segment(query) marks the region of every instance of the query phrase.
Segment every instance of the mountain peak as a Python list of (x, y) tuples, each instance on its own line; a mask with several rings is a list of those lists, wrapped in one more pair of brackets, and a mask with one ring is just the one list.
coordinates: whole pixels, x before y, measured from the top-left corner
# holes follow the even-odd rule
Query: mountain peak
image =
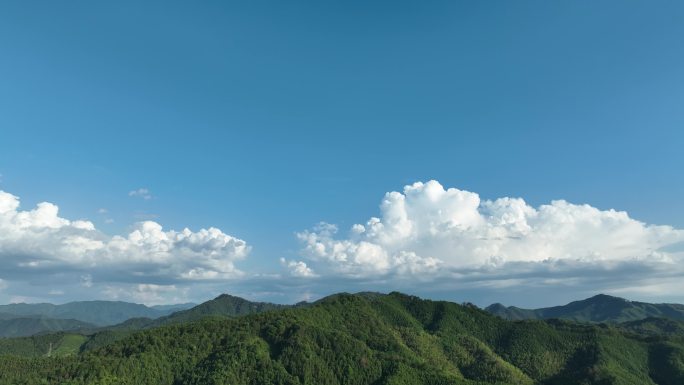
[(627, 303), (631, 302), (621, 297), (617, 297), (601, 293), (587, 299), (584, 301), (599, 302), (623, 302)]
[(225, 293), (223, 293), (219, 295), (213, 300), (220, 300), (231, 299), (235, 299), (246, 300), (240, 297)]

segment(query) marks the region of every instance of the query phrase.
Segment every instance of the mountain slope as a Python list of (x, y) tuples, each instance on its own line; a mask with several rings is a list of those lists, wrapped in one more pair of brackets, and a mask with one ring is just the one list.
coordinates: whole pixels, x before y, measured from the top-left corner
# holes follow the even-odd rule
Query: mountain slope
[(13, 355), (19, 357), (56, 357), (74, 355), (78, 353), (81, 346), (88, 338), (80, 334), (61, 332), (56, 333), (36, 335), (28, 337), (12, 338), (0, 339), (0, 353), (7, 355)]
[(546, 319), (555, 318), (571, 320), (579, 322), (605, 322), (616, 323), (641, 320), (650, 317), (669, 318), (677, 320), (684, 320), (684, 305), (676, 304), (653, 304), (626, 300), (621, 298), (601, 294), (584, 300), (571, 302), (567, 305), (536, 309), (523, 309), (515, 307), (506, 307), (500, 304), (493, 304), (486, 308), (487, 311), (502, 318), (510, 320), (535, 319)]
[(9, 356), (0, 357), (0, 384), (161, 384), (368, 384), (379, 385), (402, 384), (540, 384), (549, 385), (572, 384), (615, 384), (674, 385), (684, 376), (682, 336), (651, 338), (604, 325), (583, 325), (561, 320), (511, 322), (494, 316), (473, 306), (465, 306), (447, 302), (425, 300), (397, 293), (373, 296), (338, 294), (304, 307), (279, 309), (235, 318), (212, 318), (149, 329), (76, 356), (31, 359)]
[(19, 337), (35, 335), (35, 334), (49, 332), (66, 331), (89, 330), (95, 328), (94, 325), (80, 321), (71, 319), (56, 319), (41, 317), (21, 317), (17, 318), (0, 319), (0, 337)]
[(684, 321), (680, 321), (664, 318), (656, 318), (651, 317), (640, 320), (627, 322), (619, 324), (618, 327), (623, 330), (632, 332), (638, 334), (652, 336), (660, 336), (664, 335), (669, 336), (684, 336)]

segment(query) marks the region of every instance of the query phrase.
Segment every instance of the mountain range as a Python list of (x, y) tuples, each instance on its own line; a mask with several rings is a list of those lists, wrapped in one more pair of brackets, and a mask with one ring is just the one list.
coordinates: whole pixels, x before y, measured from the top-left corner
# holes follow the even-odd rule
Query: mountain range
[[(264, 302), (253, 302), (231, 295), (224, 294), (198, 305), (190, 303), (171, 305), (152, 306), (116, 301), (91, 301), (73, 302), (62, 305), (54, 305), (49, 303), (0, 305), (0, 337), (19, 337), (52, 332), (78, 332), (82, 334), (92, 334), (105, 331), (114, 332), (130, 331), (198, 320), (208, 316), (221, 317), (234, 317), (293, 307), (302, 307), (310, 304), (283, 305)], [(555, 318), (581, 322), (602, 323), (621, 323), (634, 322), (650, 318), (657, 319), (684, 320), (684, 305), (676, 304), (653, 304), (628, 300), (621, 298), (602, 294), (561, 306), (535, 309), (525, 309), (512, 306), (508, 307), (497, 303), (489, 306), (484, 310), (508, 320), (550, 319)], [(358, 293), (362, 296), (371, 297), (381, 294), (375, 293)]]
[(59, 319), (72, 319), (98, 326), (105, 326), (117, 324), (132, 318), (142, 317), (151, 318), (156, 318), (168, 315), (176, 311), (187, 309), (196, 305), (191, 303), (174, 305), (167, 305), (150, 307), (140, 304), (117, 301), (80, 301), (57, 305), (46, 303), (39, 303), (35, 304), (19, 303), (4, 305), (0, 305), (0, 312), (6, 316), (41, 317)]
[(148, 319), (137, 319), (87, 335), (76, 333), (58, 333), (0, 340), (0, 384), (148, 384), (153, 385), (192, 384), (346, 384), (391, 385), (450, 384), (485, 385), (522, 384), (526, 385), (597, 384), (681, 385), (684, 381), (684, 323), (673, 319), (651, 318), (620, 324), (581, 323), (557, 319), (513, 321), (505, 320), (473, 305), (427, 300), (404, 294), (340, 293), (312, 303), (295, 306), (253, 306), (238, 297), (222, 296), (197, 307), (201, 309), (185, 320), (168, 321), (159, 326), (150, 326)]
[(678, 304), (653, 304), (626, 300), (622, 298), (601, 294), (586, 299), (572, 302), (566, 305), (535, 309), (525, 309), (512, 306), (508, 307), (498, 303), (488, 306), (485, 310), (493, 314), (508, 320), (541, 319), (550, 319), (555, 318), (583, 322), (602, 323), (617, 323), (642, 320), (651, 317), (684, 320), (684, 305)]
[(117, 301), (82, 301), (58, 305), (46, 303), (31, 304), (21, 303), (5, 305), (0, 305), (0, 337), (16, 337), (29, 336), (42, 333), (65, 331), (86, 333), (95, 331), (105, 327), (122, 324), (132, 319), (145, 319), (147, 324), (156, 319), (193, 307), (192, 303), (156, 306), (149, 307), (144, 305)]

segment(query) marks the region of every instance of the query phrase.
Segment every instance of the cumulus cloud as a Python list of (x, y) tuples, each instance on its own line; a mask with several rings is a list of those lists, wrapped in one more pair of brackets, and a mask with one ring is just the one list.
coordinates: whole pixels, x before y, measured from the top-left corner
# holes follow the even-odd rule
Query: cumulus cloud
[(135, 224), (127, 235), (110, 236), (98, 231), (90, 221), (68, 219), (60, 217), (58, 207), (50, 202), (39, 203), (33, 210), (23, 211), (19, 209), (20, 204), (19, 197), (0, 191), (0, 259), (5, 273), (17, 275), (46, 274), (57, 272), (81, 272), (81, 285), (89, 288), (93, 283), (93, 275), (105, 277), (109, 280), (137, 280), (145, 282), (151, 279), (170, 281), (227, 279), (243, 274), (234, 265), (235, 261), (245, 258), (251, 250), (245, 241), (229, 235), (216, 228), (202, 229), (198, 231), (192, 231), (186, 228), (180, 231), (162, 229), (161, 225), (153, 221), (145, 221)]
[(515, 262), (539, 263), (544, 261), (619, 262), (633, 260), (660, 262), (673, 262), (674, 254), (661, 251), (684, 240), (684, 231), (667, 226), (648, 225), (631, 218), (623, 211), (601, 210), (585, 204), (581, 205), (559, 200), (534, 208), (520, 198), (505, 197), (494, 200), (483, 200), (475, 193), (454, 188), (445, 189), (439, 182), (433, 180), (426, 183), (418, 182), (404, 187), (403, 192), (388, 192), (381, 201), (379, 217), (372, 217), (364, 224), (354, 224), (346, 236), (339, 237), (337, 226), (324, 223), (297, 235), (303, 246), (303, 255), (316, 264), (314, 268), (354, 277), (382, 276), (390, 274), (428, 277), (450, 271), (502, 266)]
[(300, 261), (288, 261), (284, 258), (280, 259), (281, 264), (287, 268), (291, 276), (298, 277), (315, 277), (317, 276), (313, 270), (307, 266), (306, 262)]
[(152, 199), (152, 195), (148, 188), (140, 188), (139, 189), (133, 190), (128, 193), (129, 197), (139, 197), (145, 199), (143, 200), (148, 200)]
[(0, 299), (48, 300), (45, 293), (64, 292), (63, 299), (105, 298), (157, 303), (200, 301), (227, 292), (253, 299), (293, 302), (305, 295), (312, 299), (340, 291), (397, 290), (442, 299), (473, 301), (483, 305), (493, 302), (533, 306), (552, 305), (605, 291), (633, 299), (680, 302), (684, 269), (684, 230), (647, 224), (632, 218), (626, 213), (558, 200), (534, 208), (521, 198), (481, 199), (477, 193), (444, 187), (435, 181), (412, 183), (399, 192), (388, 192), (381, 200), (378, 215), (343, 230), (324, 222), (296, 235), (302, 247), (300, 255), (292, 259), (280, 258), (280, 274), (275, 266), (258, 275), (240, 271), (235, 264), (250, 254), (249, 244), (214, 227), (197, 231), (165, 229), (154, 220), (143, 220), (121, 235), (106, 235), (90, 221), (62, 218), (56, 205), (44, 202), (29, 210), (20, 209), (19, 197), (0, 191)]

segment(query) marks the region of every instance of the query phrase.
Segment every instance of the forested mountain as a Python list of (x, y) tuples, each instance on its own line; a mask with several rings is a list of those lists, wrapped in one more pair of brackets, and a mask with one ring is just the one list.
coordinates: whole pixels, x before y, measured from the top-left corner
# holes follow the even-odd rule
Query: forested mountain
[(152, 321), (153, 326), (197, 320), (207, 316), (219, 316), (232, 317), (260, 313), (266, 311), (286, 308), (291, 305), (282, 305), (264, 302), (254, 302), (238, 297), (226, 294), (222, 294), (214, 299), (203, 303), (186, 310), (177, 311), (165, 317)]
[(654, 304), (632, 301), (617, 297), (600, 294), (584, 300), (575, 301), (563, 306), (535, 309), (521, 309), (513, 306), (509, 307), (499, 304), (491, 305), (485, 309), (493, 314), (509, 320), (536, 319), (549, 319), (554, 318), (571, 320), (581, 322), (624, 322), (641, 320), (650, 317), (669, 318), (679, 320), (684, 320), (684, 305), (676, 304)]
[[(5, 355), (0, 358), (0, 384), (279, 384), (361, 384), (386, 385), (395, 384), (622, 384), (671, 385), (684, 383), (684, 336), (672, 329), (668, 335), (657, 328), (670, 328), (655, 321), (626, 329), (617, 326), (584, 324), (558, 320), (506, 321), (474, 306), (426, 300), (398, 293), (386, 295), (360, 295), (338, 294), (306, 306), (273, 309), (262, 313), (230, 318), (205, 318), (199, 321), (177, 323), (136, 332), (122, 340), (104, 341), (88, 348), (82, 345), (78, 354), (33, 358)], [(33, 354), (77, 342), (63, 334), (0, 341), (13, 346), (14, 352), (33, 350)], [(640, 334), (639, 327), (649, 328), (649, 334)]]
[(650, 317), (642, 320), (632, 321), (619, 324), (619, 327), (624, 330), (644, 335), (656, 335), (679, 336), (684, 336), (684, 321), (678, 321), (666, 318), (656, 318)]
[(0, 313), (16, 317), (37, 316), (58, 319), (72, 319), (99, 326), (114, 325), (125, 321), (131, 318), (143, 317), (150, 318), (156, 318), (168, 315), (178, 310), (193, 306), (193, 304), (189, 304), (152, 308), (139, 304), (117, 301), (81, 301), (57, 305), (46, 303), (35, 304), (17, 303), (19, 304), (0, 305)]

